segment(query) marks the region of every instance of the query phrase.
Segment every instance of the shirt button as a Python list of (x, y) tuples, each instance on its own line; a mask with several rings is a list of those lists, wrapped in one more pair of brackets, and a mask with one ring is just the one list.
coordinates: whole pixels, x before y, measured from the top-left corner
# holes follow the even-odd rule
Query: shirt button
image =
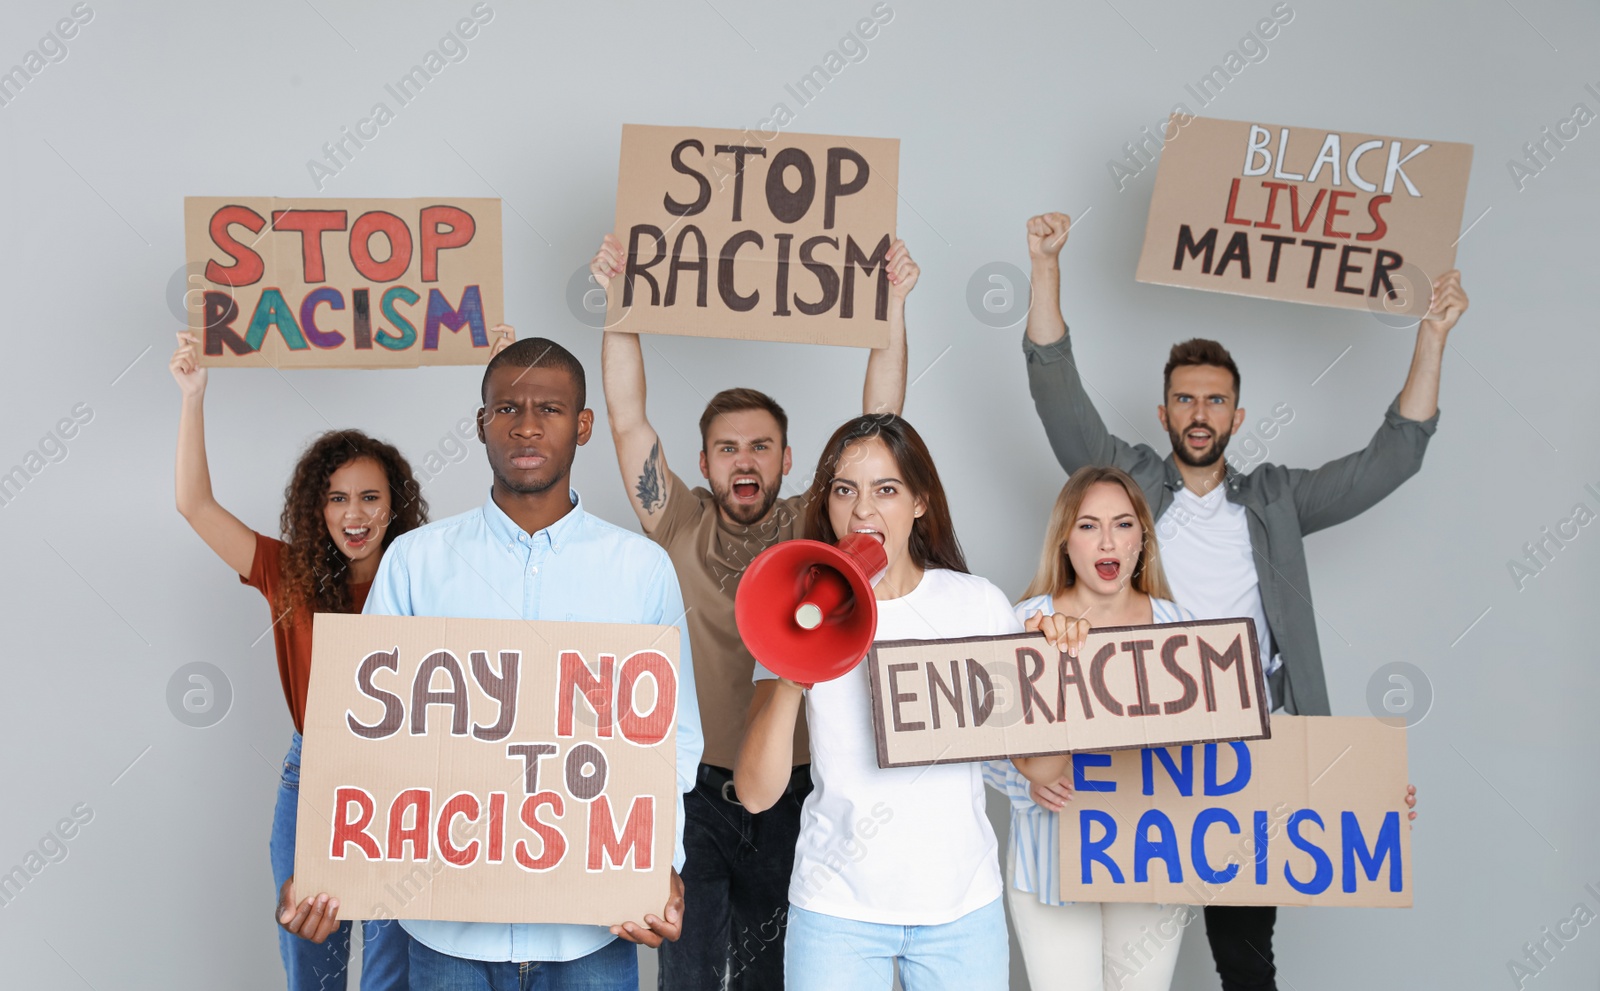
[(539, 570), (538, 566), (533, 566), (529, 569), (531, 574), (538, 574)]

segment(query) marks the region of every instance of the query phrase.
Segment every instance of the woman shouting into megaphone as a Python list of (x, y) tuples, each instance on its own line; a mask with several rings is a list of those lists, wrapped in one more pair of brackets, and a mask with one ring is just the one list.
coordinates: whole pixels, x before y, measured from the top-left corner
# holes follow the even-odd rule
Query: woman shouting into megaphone
[[(877, 763), (866, 666), (858, 665), (840, 677), (808, 687), (756, 664), (755, 692), (735, 771), (737, 797), (754, 813), (778, 800), (791, 774), (794, 727), (802, 703), (811, 729), (813, 791), (805, 802), (790, 887), (784, 975), (789, 991), (824, 991), (891, 986), (897, 961), (906, 987), (1002, 990), (1008, 986), (1009, 953), (996, 838), (987, 816), (980, 766), (972, 763), (881, 769)], [(998, 587), (968, 572), (936, 468), (922, 439), (906, 420), (892, 414), (862, 416), (845, 423), (829, 440), (813, 478), (805, 509), (807, 537), (832, 544), (853, 533), (881, 541), (888, 565), (873, 590), (879, 617), (875, 639), (938, 639), (1019, 633), (1023, 627)]]

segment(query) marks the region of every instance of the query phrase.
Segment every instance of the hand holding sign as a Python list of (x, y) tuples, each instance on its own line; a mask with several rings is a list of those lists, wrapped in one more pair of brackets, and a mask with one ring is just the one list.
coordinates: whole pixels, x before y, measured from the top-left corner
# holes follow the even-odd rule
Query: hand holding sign
[(515, 329), (506, 324), (498, 324), (491, 328), (491, 333), (495, 335), (489, 355), (490, 359), (514, 343), (516, 339)]
[(590, 270), (601, 289), (609, 291), (610, 279), (622, 273), (624, 252), (621, 244), (614, 234), (608, 232), (603, 238), (601, 245), (590, 264)]
[(1023, 627), (1029, 632), (1041, 632), (1052, 646), (1072, 657), (1077, 657), (1089, 634), (1091, 628), (1088, 619), (1072, 617), (1058, 613), (1046, 614), (1037, 611), (1026, 619)]
[(1469, 301), (1461, 287), (1459, 270), (1452, 269), (1433, 282), (1430, 307), (1423, 321), (1423, 329), (1434, 333), (1441, 339), (1445, 338), (1469, 306)]
[(281, 887), (277, 915), (278, 923), (290, 933), (318, 944), (323, 943), (338, 928), (340, 921), (338, 917), (339, 901), (324, 892), (306, 897), (296, 908), (294, 896), (294, 878), (292, 874)]
[(920, 274), (920, 268), (911, 257), (903, 240), (895, 240), (891, 246), (886, 268), (890, 285), (890, 299), (892, 303), (903, 304), (910, 291), (914, 286)]
[(176, 332), (178, 346), (169, 362), (169, 369), (179, 385), (181, 393), (186, 399), (204, 395), (208, 379), (206, 368), (199, 366), (197, 360), (197, 351), (200, 341), (194, 334), (187, 332)]
[(627, 922), (611, 927), (611, 932), (625, 940), (658, 949), (664, 940), (676, 942), (680, 938), (684, 904), (684, 887), (680, 874), (674, 869), (671, 873), (669, 898), (661, 916), (646, 914), (643, 924)]
[(1073, 799), (1072, 778), (1071, 774), (1063, 774), (1054, 782), (1041, 784), (1037, 782), (1030, 782), (1030, 796), (1036, 804), (1049, 811), (1058, 813), (1062, 811), (1066, 803)]

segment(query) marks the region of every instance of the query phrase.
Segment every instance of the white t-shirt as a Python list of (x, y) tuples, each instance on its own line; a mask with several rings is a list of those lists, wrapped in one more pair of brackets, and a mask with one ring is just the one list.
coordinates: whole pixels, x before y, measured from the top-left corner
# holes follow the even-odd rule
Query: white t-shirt
[[(895, 925), (935, 925), (951, 922), (994, 901), (1003, 893), (996, 837), (987, 816), (980, 764), (966, 763), (879, 769), (865, 663), (838, 679), (817, 684), (806, 696), (814, 788), (804, 805), (789, 895), (791, 903), (814, 912), (864, 922)], [(1004, 594), (984, 578), (934, 568), (904, 597), (879, 601), (876, 640), (937, 639), (1017, 633), (1023, 630)], [(757, 663), (754, 681), (777, 677)]]
[[(1260, 648), (1269, 650), (1272, 643), (1262, 600), (1245, 507), (1226, 500), (1225, 486), (1219, 485), (1201, 498), (1186, 487), (1178, 489), (1172, 504), (1155, 525), (1164, 570), (1176, 600), (1201, 620), (1243, 617), (1254, 619)], [(1276, 655), (1264, 660), (1264, 674), (1271, 674), (1281, 666), (1281, 657)], [(1273, 707), (1269, 688), (1268, 707)]]

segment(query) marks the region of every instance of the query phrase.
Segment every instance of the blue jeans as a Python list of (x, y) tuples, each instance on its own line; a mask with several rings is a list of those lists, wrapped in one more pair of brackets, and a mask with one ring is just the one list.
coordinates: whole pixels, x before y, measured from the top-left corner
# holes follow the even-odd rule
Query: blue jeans
[(907, 926), (861, 922), (815, 913), (791, 904), (786, 943), (786, 982), (788, 991), (866, 991), (892, 988), (896, 961), (904, 991), (1006, 991), (1009, 983), (1009, 944), (1002, 899), (998, 899), (949, 923), (939, 925)]
[[(352, 923), (345, 922), (320, 946), (278, 928), (279, 948), (287, 976), (288, 991), (327, 991), (346, 987)], [(396, 921), (364, 921), (361, 991), (406, 991), (409, 961), (407, 950), (410, 938)], [(296, 731), (285, 757), (269, 846), (274, 883), (274, 907), (284, 882), (293, 874), (301, 755), (301, 735)]]
[(564, 962), (487, 962), (456, 957), (438, 952), (415, 940), (410, 943), (410, 982), (415, 991), (637, 991), (639, 983), (636, 945), (618, 938), (583, 958)]
[(800, 825), (801, 808), (812, 787), (808, 764), (794, 769), (787, 791), (771, 809), (757, 815), (747, 812), (731, 791), (731, 772), (702, 763), (695, 789), (684, 795), (685, 905), (681, 939), (660, 946), (658, 991), (700, 991), (727, 988), (731, 991), (783, 991), (783, 940), (788, 907), (788, 891)]

